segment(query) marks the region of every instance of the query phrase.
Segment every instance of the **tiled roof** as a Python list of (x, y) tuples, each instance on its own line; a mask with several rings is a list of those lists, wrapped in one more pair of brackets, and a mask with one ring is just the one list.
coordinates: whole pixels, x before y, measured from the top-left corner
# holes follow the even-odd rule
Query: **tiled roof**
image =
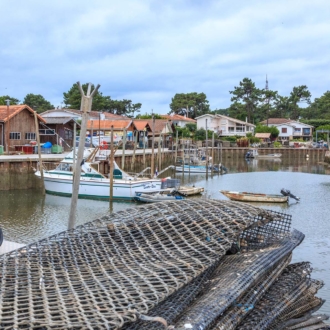
[(197, 121), (194, 119), (183, 116), (177, 114), (174, 114), (170, 115), (161, 115), (162, 118), (165, 118), (172, 121), (187, 121), (192, 123), (196, 123)]
[[(169, 124), (169, 120), (155, 119), (154, 130), (155, 128), (155, 134), (160, 133), (161, 133), (167, 124)], [(146, 120), (134, 120), (134, 125), (136, 126), (138, 122), (140, 122), (147, 123), (152, 131), (153, 127), (153, 121), (152, 119), (148, 119)]]
[(137, 120), (133, 120), (133, 123), (136, 129), (136, 130), (141, 131), (142, 131), (147, 127), (145, 126), (149, 125), (147, 120), (140, 120), (142, 121)]
[(292, 120), (284, 118), (269, 118), (267, 122), (267, 120), (262, 121), (259, 123), (264, 125), (267, 124), (268, 121), (268, 126), (269, 125), (276, 125), (280, 124), (287, 123), (291, 122)]
[[(17, 115), (20, 112), (26, 109), (27, 110), (33, 114), (34, 112), (34, 110), (28, 106), (26, 105), (12, 105), (8, 107), (5, 105), (1, 105), (0, 108), (0, 121), (7, 122), (9, 118), (10, 119)], [(43, 118), (38, 114), (37, 115), (38, 121), (45, 122), (45, 119)], [(9, 115), (8, 117), (8, 113), (9, 111)]]
[[(106, 112), (92, 111), (90, 113), (89, 111), (89, 116), (94, 118), (98, 118), (101, 112), (102, 113), (103, 113), (106, 119), (113, 119), (111, 120), (120, 119), (129, 119), (128, 117), (120, 115), (110, 113)], [(58, 112), (62, 111), (68, 113), (72, 113), (80, 116), (82, 115), (82, 111), (80, 110), (67, 108), (63, 108), (61, 109), (52, 109), (44, 112), (43, 114), (46, 114), (54, 112)]]
[[(102, 130), (111, 130), (112, 125), (115, 131), (116, 130), (123, 130), (124, 128), (128, 128), (132, 122), (132, 120), (131, 119), (127, 120), (121, 120), (115, 119), (117, 120), (88, 120), (87, 125), (87, 129), (91, 130), (93, 126), (93, 129), (98, 130), (99, 128)], [(92, 123), (93, 121), (93, 125), (92, 127)]]

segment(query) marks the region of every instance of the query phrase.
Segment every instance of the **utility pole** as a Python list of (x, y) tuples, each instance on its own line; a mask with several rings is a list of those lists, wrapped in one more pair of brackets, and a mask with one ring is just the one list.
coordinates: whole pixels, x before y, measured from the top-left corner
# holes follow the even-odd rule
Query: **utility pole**
[(81, 95), (82, 96), (81, 103), (82, 118), (80, 136), (77, 157), (73, 180), (73, 184), (70, 211), (68, 229), (73, 229), (75, 225), (75, 221), (80, 182), (81, 168), (83, 161), (84, 152), (85, 146), (85, 140), (87, 128), (87, 123), (90, 110), (91, 112), (93, 98), (100, 86), (98, 84), (91, 94), (91, 84), (89, 83), (87, 92), (86, 96), (79, 81), (77, 83), (78, 87)]

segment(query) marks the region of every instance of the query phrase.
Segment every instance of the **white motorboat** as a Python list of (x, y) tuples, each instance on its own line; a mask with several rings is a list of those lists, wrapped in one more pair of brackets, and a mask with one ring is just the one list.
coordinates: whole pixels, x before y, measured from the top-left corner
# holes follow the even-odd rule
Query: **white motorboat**
[(211, 174), (212, 172), (219, 173), (225, 173), (228, 171), (227, 170), (224, 166), (220, 165), (214, 165), (212, 171), (212, 167), (210, 164), (209, 166), (203, 165), (188, 165), (187, 164), (183, 165), (175, 166), (176, 173), (177, 172), (181, 172), (195, 174), (193, 173), (198, 173), (203, 174), (207, 173)]
[[(105, 159), (109, 157), (109, 150), (100, 150), (96, 153), (93, 160), (88, 160), (94, 149), (92, 148), (85, 148), (84, 155), (84, 160), (81, 166), (81, 174), (78, 198), (99, 199), (109, 200), (110, 194), (110, 179), (98, 171), (98, 159)], [(134, 176), (128, 174), (119, 168), (115, 161), (113, 167), (114, 180), (113, 181), (113, 199), (122, 200), (133, 200), (136, 191), (151, 190), (157, 191), (161, 189), (162, 180), (157, 178), (150, 179), (150, 178)], [(54, 170), (44, 170), (43, 173), (45, 189), (46, 193), (51, 194), (70, 197), (72, 195), (73, 181), (73, 152), (70, 152), (59, 164)], [(41, 176), (40, 169), (34, 174), (40, 178)]]

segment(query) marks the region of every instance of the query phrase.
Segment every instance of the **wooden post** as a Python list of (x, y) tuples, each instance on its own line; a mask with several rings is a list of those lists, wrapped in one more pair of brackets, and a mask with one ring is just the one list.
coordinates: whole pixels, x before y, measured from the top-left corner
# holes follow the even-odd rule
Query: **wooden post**
[(109, 179), (110, 185), (109, 183), (110, 189), (110, 196), (109, 200), (110, 204), (110, 209), (112, 209), (113, 195), (113, 179), (114, 161), (114, 137), (113, 124), (111, 127), (111, 141), (110, 145), (111, 151), (110, 161), (109, 172)]
[(155, 131), (155, 119), (153, 114), (152, 116), (152, 143), (151, 160), (151, 178), (155, 177), (154, 176), (154, 147)]
[(161, 157), (162, 153), (161, 152), (161, 148), (162, 134), (160, 134), (158, 144), (158, 156), (157, 154), (158, 162), (158, 172), (162, 171), (161, 170)]
[(74, 122), (74, 133), (73, 137), (74, 141), (73, 152), (73, 175), (74, 177), (74, 173), (76, 161), (76, 122)]
[(146, 163), (146, 158), (145, 149), (146, 137), (145, 133), (146, 135), (146, 130), (144, 131), (143, 140), (143, 163), (145, 167)]
[(79, 82), (77, 83), (80, 93), (82, 97), (81, 101), (82, 119), (80, 134), (79, 144), (76, 164), (75, 169), (75, 177), (73, 183), (70, 211), (68, 229), (73, 229), (75, 225), (75, 221), (76, 213), (79, 191), (81, 170), (85, 146), (85, 139), (87, 128), (88, 113), (91, 111), (93, 97), (97, 92), (100, 86), (98, 84), (91, 94), (91, 85), (89, 82), (88, 88), (86, 96)]
[(177, 158), (178, 144), (178, 130), (176, 130), (176, 141), (175, 156), (175, 165), (177, 162)]
[(214, 132), (213, 130), (212, 137), (212, 147), (211, 152), (212, 162), (211, 160), (212, 167), (211, 172), (213, 176), (214, 168)]
[(91, 122), (91, 134), (90, 147), (93, 147), (93, 119)]
[(7, 110), (7, 139), (6, 140), (7, 144), (6, 142), (7, 148), (6, 147), (7, 151), (8, 156), (10, 152), (10, 121), (9, 116), (10, 118), (10, 112), (9, 108), (10, 100), (6, 100)]
[(37, 117), (37, 113), (38, 112), (34, 111), (34, 116), (35, 124), (36, 134), (38, 150), (39, 165), (40, 175), (42, 183), (43, 189), (43, 195), (45, 192), (43, 170), (42, 160), (41, 153), (40, 139), (39, 132), (39, 125)]
[(133, 154), (132, 157), (131, 168), (132, 172), (135, 164), (136, 145), (137, 143), (137, 132), (138, 131), (134, 132), (133, 136), (134, 144)]
[(205, 155), (206, 157), (206, 179), (208, 179), (208, 166), (209, 162), (208, 155), (208, 134), (207, 123), (207, 119), (205, 120), (206, 122), (206, 141), (205, 139), (206, 143)]
[(126, 128), (124, 128), (123, 133), (123, 138), (122, 153), (122, 165), (121, 163), (122, 167), (121, 165), (122, 170), (124, 170), (125, 164), (125, 153), (126, 137)]

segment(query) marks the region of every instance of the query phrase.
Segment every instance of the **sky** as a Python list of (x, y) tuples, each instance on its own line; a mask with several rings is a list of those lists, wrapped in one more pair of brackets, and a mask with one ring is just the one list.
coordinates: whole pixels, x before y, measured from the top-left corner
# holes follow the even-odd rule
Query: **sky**
[(0, 61), (1, 65), (0, 94), (17, 98), (22, 102), (28, 93), (40, 94), (57, 108), (63, 101), (63, 92), (67, 92), (75, 82), (101, 84), (99, 91), (115, 100), (130, 99), (134, 103), (142, 103), (141, 113), (153, 113), (165, 114), (170, 111), (169, 104), (176, 93), (204, 92), (209, 102), (211, 110), (227, 108), (231, 103), (231, 91), (246, 77), (251, 79), (258, 88), (264, 88), (267, 74), (270, 89), (288, 97), (294, 86), (306, 85), (314, 98), (321, 97), (330, 87), (330, 0), (248, 0), (166, 0), (92, 0), (57, 0), (53, 1), (37, 0), (0, 0), (1, 25), (0, 32)]

